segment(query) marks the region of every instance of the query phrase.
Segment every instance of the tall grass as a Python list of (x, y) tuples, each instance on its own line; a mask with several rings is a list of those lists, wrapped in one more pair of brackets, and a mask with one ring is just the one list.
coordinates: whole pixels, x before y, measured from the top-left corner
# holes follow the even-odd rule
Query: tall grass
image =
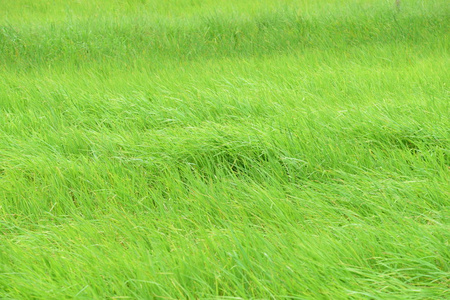
[(0, 298), (11, 299), (182, 299), (186, 298), (361, 299), (444, 299), (449, 297), (449, 178), (450, 157), (448, 5), (445, 1), (402, 1), (399, 11), (395, 1), (348, 0), (300, 1), (58, 1), (0, 1)]

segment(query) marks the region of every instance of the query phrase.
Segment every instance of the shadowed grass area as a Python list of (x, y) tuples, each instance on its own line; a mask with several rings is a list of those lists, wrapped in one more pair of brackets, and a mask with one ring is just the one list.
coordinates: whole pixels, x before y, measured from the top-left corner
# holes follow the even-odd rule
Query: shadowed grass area
[(0, 1), (0, 298), (11, 299), (204, 299), (445, 299), (449, 297), (449, 177), (450, 157), (448, 5), (445, 1), (403, 1), (399, 10), (393, 1), (211, 1)]

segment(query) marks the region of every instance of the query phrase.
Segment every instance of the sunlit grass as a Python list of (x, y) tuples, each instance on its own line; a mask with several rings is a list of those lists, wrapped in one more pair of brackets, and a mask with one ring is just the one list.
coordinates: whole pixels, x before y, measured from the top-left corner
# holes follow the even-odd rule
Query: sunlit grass
[(159, 299), (209, 298), (368, 299), (444, 299), (449, 297), (449, 127), (449, 11), (446, 1), (403, 1), (399, 11), (393, 1), (41, 1), (0, 1), (0, 299)]

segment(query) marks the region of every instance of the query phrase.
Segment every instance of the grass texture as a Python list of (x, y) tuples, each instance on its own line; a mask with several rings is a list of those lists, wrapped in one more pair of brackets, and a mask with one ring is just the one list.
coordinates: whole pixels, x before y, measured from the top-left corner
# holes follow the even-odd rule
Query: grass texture
[(449, 4), (446, 0), (410, 1), (340, 0), (257, 1), (185, 0), (98, 0), (92, 1), (0, 0), (0, 299), (448, 299), (450, 295), (450, 202)]

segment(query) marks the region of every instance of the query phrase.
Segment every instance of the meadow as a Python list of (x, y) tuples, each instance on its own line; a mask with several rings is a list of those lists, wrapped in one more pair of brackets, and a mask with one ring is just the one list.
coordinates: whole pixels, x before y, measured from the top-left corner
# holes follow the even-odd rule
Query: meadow
[(450, 299), (450, 59), (449, 35), (450, 7), (446, 0), (401, 0), (399, 7), (394, 0), (164, 0), (14, 0), (0, 0), (0, 299)]

